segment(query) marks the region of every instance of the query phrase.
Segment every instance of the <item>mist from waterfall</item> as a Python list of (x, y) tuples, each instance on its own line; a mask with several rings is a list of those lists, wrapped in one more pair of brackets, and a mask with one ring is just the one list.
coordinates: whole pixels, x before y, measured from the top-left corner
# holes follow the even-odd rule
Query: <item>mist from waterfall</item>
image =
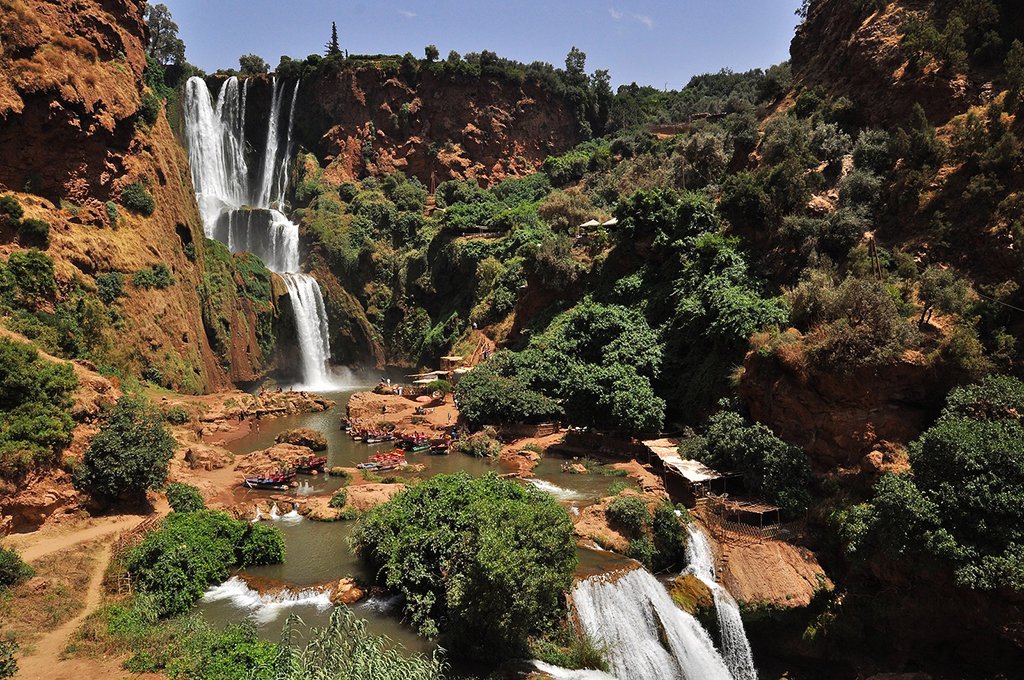
[(298, 227), (282, 211), (289, 178), (288, 169), (294, 149), (292, 134), (299, 81), (291, 90), (283, 152), (280, 141), (281, 115), (288, 88), (273, 78), (266, 140), (258, 164), (251, 168), (247, 159), (245, 123), (249, 81), (231, 77), (224, 82), (215, 99), (202, 78), (192, 77), (186, 82), (184, 107), (186, 136), (193, 182), (206, 236), (224, 243), (232, 252), (250, 252), (259, 257), (271, 271), (281, 274), (287, 286), (294, 314), (299, 346), (302, 387), (323, 390), (335, 387), (329, 371), (330, 346), (325, 303), (316, 280), (300, 271)]
[(578, 581), (572, 592), (573, 604), (580, 623), (588, 637), (605, 648), (612, 675), (621, 680), (731, 680), (732, 675), (707, 632), (693, 616), (677, 607), (662, 584), (645, 569), (635, 569), (624, 574), (601, 575)]
[(687, 570), (704, 583), (712, 593), (719, 625), (722, 654), (735, 680), (757, 680), (757, 672), (754, 665), (750, 644), (746, 636), (738, 605), (728, 591), (716, 581), (713, 552), (704, 532), (692, 521), (686, 526), (689, 536), (686, 551), (688, 565)]

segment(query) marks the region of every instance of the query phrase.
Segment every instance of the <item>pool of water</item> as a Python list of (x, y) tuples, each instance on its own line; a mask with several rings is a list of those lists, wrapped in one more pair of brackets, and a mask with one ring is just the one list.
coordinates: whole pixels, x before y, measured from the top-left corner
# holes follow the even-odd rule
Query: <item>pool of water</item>
[[(243, 576), (268, 594), (262, 596), (245, 581), (235, 578), (211, 590), (197, 608), (217, 626), (250, 619), (264, 638), (278, 640), (285, 621), (290, 614), (297, 614), (307, 626), (325, 626), (331, 613), (330, 601), (318, 586), (350, 576), (365, 584), (374, 580), (349, 545), (355, 522), (320, 523), (286, 515), (273, 523), (285, 534), (286, 559), (282, 564), (246, 569)], [(292, 428), (311, 428), (324, 434), (328, 443), (328, 466), (351, 467), (379, 451), (388, 450), (388, 443), (373, 447), (353, 440), (340, 427), (348, 399), (359, 390), (355, 388), (323, 395), (336, 403), (329, 411), (265, 419), (259, 429), (226, 445), (234, 453), (242, 454), (272, 446), (277, 435)], [(593, 472), (581, 475), (562, 471), (562, 465), (574, 460), (550, 453), (535, 467), (535, 479), (527, 482), (569, 507), (583, 507), (606, 495), (612, 483), (627, 479)], [(411, 651), (430, 652), (436, 645), (422, 638), (401, 620), (401, 602), (393, 597), (372, 596), (354, 605), (355, 612), (366, 619), (370, 632), (388, 637)], [(498, 463), (454, 453), (446, 456), (409, 454), (408, 461), (425, 465), (423, 472), (387, 472), (401, 480), (410, 482), (435, 475), (464, 471), (476, 476), (490, 471), (507, 472)], [(607, 551), (579, 548), (580, 577), (628, 567), (634, 563)], [(342, 479), (322, 476), (301, 477), (298, 494), (327, 494), (342, 486)], [(264, 500), (273, 493), (238, 488), (236, 500)]]

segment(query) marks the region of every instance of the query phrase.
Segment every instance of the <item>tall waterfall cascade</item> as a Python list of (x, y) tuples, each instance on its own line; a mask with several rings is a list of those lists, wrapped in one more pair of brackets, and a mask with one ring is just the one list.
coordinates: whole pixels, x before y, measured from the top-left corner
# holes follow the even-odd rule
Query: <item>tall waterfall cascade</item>
[[(192, 77), (186, 82), (184, 107), (186, 136), (193, 182), (206, 236), (224, 243), (232, 252), (250, 252), (259, 257), (271, 271), (281, 274), (288, 289), (295, 317), (303, 386), (312, 389), (330, 389), (333, 385), (329, 369), (330, 348), (326, 309), (320, 288), (315, 279), (300, 271), (298, 226), (282, 212), (289, 179), (288, 170), (294, 150), (292, 132), (299, 81), (288, 91), (288, 86), (273, 80), (266, 139), (259, 161), (251, 168), (247, 159), (246, 121), (249, 81), (232, 77), (225, 81), (214, 99), (202, 78)], [(287, 116), (283, 146), (280, 136), (282, 112)]]
[(588, 637), (605, 648), (612, 675), (620, 680), (732, 680), (733, 676), (708, 633), (694, 617), (677, 607), (662, 584), (646, 570), (636, 569), (621, 575), (603, 575), (578, 581), (572, 592), (573, 603), (580, 623)]
[(745, 633), (738, 605), (728, 591), (715, 580), (714, 556), (710, 544), (702, 530), (692, 522), (686, 525), (689, 536), (686, 551), (688, 564), (687, 571), (691, 573), (706, 585), (712, 593), (719, 625), (722, 651), (726, 663), (735, 680), (757, 680), (758, 676), (754, 664), (750, 645)]

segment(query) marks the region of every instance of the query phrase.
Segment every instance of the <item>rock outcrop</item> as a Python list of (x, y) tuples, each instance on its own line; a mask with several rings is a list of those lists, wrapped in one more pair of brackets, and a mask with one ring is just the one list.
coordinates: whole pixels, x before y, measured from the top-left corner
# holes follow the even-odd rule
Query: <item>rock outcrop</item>
[(306, 447), (314, 451), (322, 451), (326, 450), (328, 445), (326, 437), (320, 432), (307, 428), (296, 428), (281, 433), (277, 436), (275, 441), (280, 444), (283, 443)]

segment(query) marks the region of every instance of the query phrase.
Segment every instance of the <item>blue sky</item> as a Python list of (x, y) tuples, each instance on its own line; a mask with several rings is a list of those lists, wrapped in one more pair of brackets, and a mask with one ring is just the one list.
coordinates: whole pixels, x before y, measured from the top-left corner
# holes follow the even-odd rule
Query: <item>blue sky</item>
[(587, 71), (606, 67), (611, 73), (613, 85), (634, 82), (678, 89), (693, 75), (727, 67), (737, 71), (766, 66), (786, 60), (801, 0), (659, 0), (638, 1), (530, 0), (515, 2), (488, 0), (440, 0), (433, 2), (410, 0), (162, 0), (170, 9), (186, 43), (188, 60), (209, 72), (221, 67), (237, 67), (237, 56), (249, 52), (261, 55), (274, 67), (282, 54), (298, 59), (324, 48), (332, 20), (337, 21), (341, 45), (353, 53), (411, 53), (422, 57), (424, 45), (436, 44), (443, 56), (453, 49), (463, 54), (487, 49), (524, 62), (539, 60), (562, 66), (567, 51), (574, 45), (587, 52)]

